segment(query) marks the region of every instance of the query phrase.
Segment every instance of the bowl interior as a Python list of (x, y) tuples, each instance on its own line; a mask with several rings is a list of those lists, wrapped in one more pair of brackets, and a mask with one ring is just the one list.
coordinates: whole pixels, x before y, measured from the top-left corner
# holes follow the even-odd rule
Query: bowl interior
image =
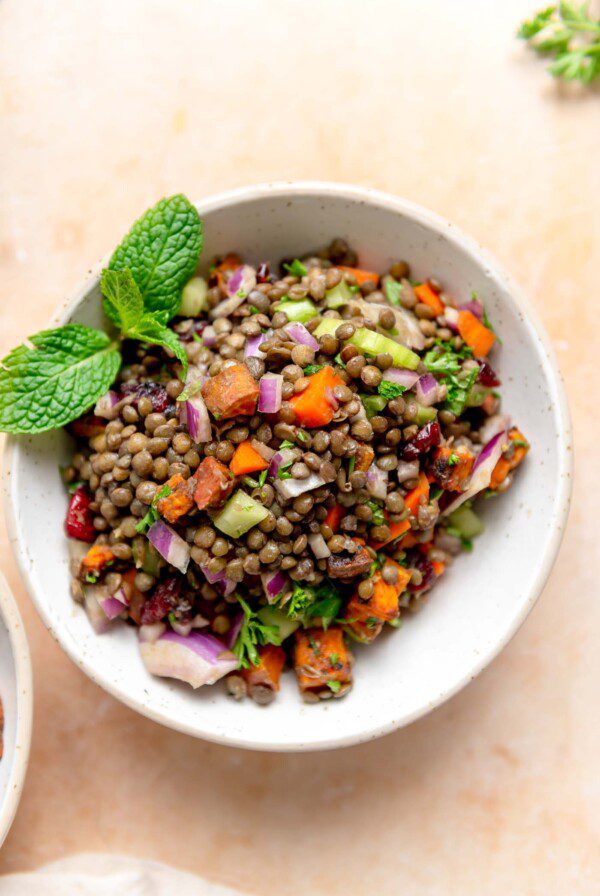
[[(384, 271), (394, 259), (408, 259), (415, 277), (437, 276), (458, 300), (468, 300), (473, 289), (479, 293), (502, 340), (491, 361), (503, 380), (503, 406), (532, 442), (532, 453), (507, 495), (479, 503), (487, 525), (472, 554), (461, 555), (437, 585), (422, 612), (405, 620), (401, 629), (384, 634), (372, 647), (356, 649), (355, 686), (348, 697), (307, 707), (299, 700), (292, 674), (285, 675), (281, 695), (266, 710), (248, 701), (233, 705), (219, 686), (195, 692), (180, 684), (148, 676), (139, 657), (134, 630), (121, 626), (102, 638), (94, 635), (82, 610), (72, 602), (69, 592), (67, 552), (62, 526), (66, 501), (57, 466), (69, 456), (69, 439), (62, 433), (13, 440), (8, 487), (11, 495), (12, 525), (28, 587), (48, 627), (73, 659), (96, 681), (134, 708), (170, 726), (213, 740), (261, 749), (308, 749), (346, 744), (380, 735), (421, 715), (465, 684), (493, 657), (514, 632), (539, 594), (558, 546), (569, 495), (568, 419), (558, 373), (536, 328), (514, 299), (514, 288), (475, 244), (438, 218), (399, 200), (337, 187), (247, 191), (198, 204), (205, 226), (204, 266), (215, 253), (236, 250), (252, 263), (305, 253), (343, 235), (358, 252), (363, 266)], [(102, 325), (97, 279), (82, 294), (77, 308), (62, 315), (86, 324)]]

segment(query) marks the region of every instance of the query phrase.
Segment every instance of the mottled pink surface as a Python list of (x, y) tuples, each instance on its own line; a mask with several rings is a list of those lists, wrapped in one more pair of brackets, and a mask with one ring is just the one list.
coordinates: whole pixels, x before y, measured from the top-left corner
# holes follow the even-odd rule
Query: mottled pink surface
[(536, 2), (382, 2), (150, 0), (6, 0), (0, 6), (0, 352), (40, 327), (93, 263), (112, 248), (137, 214), (164, 193), (182, 190), (196, 197), (246, 183), (272, 179), (327, 178), (361, 183), (404, 195), (451, 217), (495, 253), (528, 289), (554, 341), (570, 392), (577, 450), (577, 475), (571, 520), (556, 568), (534, 612), (501, 657), (472, 685), (431, 716), (379, 742), (329, 754), (265, 756), (209, 745), (160, 728), (106, 696), (68, 661), (40, 623), (24, 591), (2, 533), (0, 560), (20, 603), (32, 648), (36, 691), (33, 749), (23, 801), (0, 858), (0, 872), (24, 870), (78, 850), (118, 851), (159, 859), (265, 896), (372, 894), (417, 896), (596, 895), (600, 876), (600, 787), (598, 526), (598, 327), (600, 252), (600, 93), (557, 88), (512, 36), (516, 26)]

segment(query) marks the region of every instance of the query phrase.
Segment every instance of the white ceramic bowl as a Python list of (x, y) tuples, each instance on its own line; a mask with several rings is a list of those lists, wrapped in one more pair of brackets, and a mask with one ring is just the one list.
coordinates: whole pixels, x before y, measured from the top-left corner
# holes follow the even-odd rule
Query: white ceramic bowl
[(0, 572), (0, 696), (2, 700), (4, 715), (4, 727), (3, 732), (4, 748), (0, 766), (0, 847), (8, 833), (18, 806), (26, 774), (31, 736), (33, 700), (32, 676), (28, 645), (23, 624), (16, 603), (4, 577)]
[[(31, 595), (47, 627), (69, 655), (98, 684), (136, 710), (175, 729), (222, 743), (264, 750), (303, 750), (338, 747), (372, 739), (406, 724), (442, 703), (476, 676), (506, 644), (530, 611), (550, 572), (566, 522), (571, 486), (571, 441), (568, 411), (561, 379), (551, 347), (528, 301), (485, 251), (443, 219), (407, 201), (367, 189), (328, 183), (269, 184), (240, 189), (197, 203), (205, 228), (204, 266), (217, 253), (235, 249), (252, 262), (310, 252), (338, 235), (348, 239), (365, 267), (384, 272), (393, 260), (407, 258), (416, 277), (437, 276), (449, 292), (466, 301), (474, 289), (482, 296), (504, 343), (492, 356), (503, 381), (504, 408), (514, 416), (533, 446), (509, 493), (484, 505), (486, 529), (472, 554), (462, 555), (438, 584), (424, 610), (367, 648), (358, 648), (354, 689), (346, 698), (308, 706), (300, 702), (292, 675), (285, 675), (281, 694), (267, 709), (246, 701), (235, 705), (219, 686), (195, 692), (186, 686), (149, 676), (141, 663), (133, 630), (123, 626), (113, 634), (95, 637), (81, 609), (73, 604), (69, 595), (66, 546), (62, 527), (66, 501), (57, 466), (68, 458), (70, 440), (62, 433), (10, 440), (7, 462), (9, 525), (20, 567)], [(61, 323), (71, 320), (102, 326), (97, 271), (56, 316)]]

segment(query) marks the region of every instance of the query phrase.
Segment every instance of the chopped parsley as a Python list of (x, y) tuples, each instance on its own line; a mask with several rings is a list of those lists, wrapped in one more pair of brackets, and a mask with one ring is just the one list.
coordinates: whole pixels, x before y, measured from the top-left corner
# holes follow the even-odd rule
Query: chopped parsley
[(265, 484), (268, 472), (267, 468), (260, 473), (258, 480), (258, 484), (260, 488), (261, 487)]
[(295, 461), (291, 460), (290, 461), (281, 465), (278, 470), (277, 475), (277, 479), (281, 480), (285, 480), (291, 478), (291, 474), (289, 470)]
[(271, 644), (278, 646), (282, 643), (277, 626), (263, 624), (255, 613), (242, 598), (237, 595), (237, 599), (244, 614), (244, 620), (232, 650), (238, 660), (238, 668), (247, 668), (258, 665), (260, 658), (256, 647)]
[(351, 476), (355, 468), (356, 458), (357, 457), (353, 456), (350, 458), (348, 470), (348, 476)]
[(306, 617), (307, 619), (320, 618), (325, 630), (337, 616), (341, 608), (342, 600), (336, 589), (329, 580), (325, 579), (320, 585), (313, 587), (307, 585), (303, 586), (295, 583), (292, 596), (284, 608), (290, 618), (297, 618)]
[(296, 447), (294, 442), (291, 441), (286, 439), (287, 440), (283, 440), (280, 444), (279, 449), (280, 450), (294, 449)]
[[(76, 490), (84, 485), (84, 481), (75, 481), (68, 484), (67, 487), (69, 494), (73, 494)], [(527, 443), (523, 443), (524, 447)], [(512, 443), (517, 445), (517, 442)]]
[(429, 504), (433, 501), (437, 500), (441, 497), (443, 490), (440, 486), (432, 486), (430, 489), (429, 500)]
[(458, 528), (452, 526), (448, 526), (446, 530), (447, 534), (448, 534), (459, 539), (461, 543), (463, 550), (470, 553), (473, 549), (473, 543), (472, 539), (465, 536), (462, 533)]
[(303, 442), (307, 441), (308, 435), (301, 430), (296, 431), (296, 438)]
[(324, 365), (316, 364), (309, 364), (302, 370), (306, 376), (310, 376), (318, 372), (322, 369)]
[(377, 388), (377, 391), (379, 395), (389, 401), (398, 397), (406, 391), (406, 387), (396, 383), (383, 379), (382, 380)]
[(249, 306), (250, 308), (251, 315), (254, 315), (260, 313), (259, 309), (254, 305), (252, 304)]
[(92, 572), (88, 572), (85, 577), (85, 579), (86, 583), (95, 584), (98, 580), (98, 576), (96, 573)]
[(326, 683), (327, 687), (335, 694), (339, 693), (341, 689), (341, 682), (336, 680), (327, 680)]
[(402, 625), (402, 621), (400, 617), (399, 616), (393, 619), (389, 620), (388, 619), (388, 624), (392, 627), (397, 629), (401, 627)]
[(308, 273), (307, 269), (303, 263), (298, 259), (294, 259), (290, 264), (284, 263), (283, 268), (291, 275), (301, 278)]
[(459, 463), (460, 459), (458, 455), (456, 453), (452, 452), (449, 457), (447, 462), (449, 466), (453, 466)]
[(479, 371), (479, 366), (465, 372), (462, 368), (462, 361), (472, 357), (472, 350), (466, 347), (456, 350), (450, 343), (436, 340), (436, 346), (427, 353), (424, 359), (424, 363), (429, 372), (442, 376), (447, 389), (447, 398), (444, 407), (458, 417), (464, 410), (471, 390), (477, 378)]
[(171, 487), (166, 483), (162, 488), (157, 491), (153, 499), (149, 509), (145, 516), (136, 524), (135, 529), (138, 533), (145, 533), (160, 517), (157, 507), (158, 502), (172, 493)]
[[(523, 439), (519, 438), (512, 440), (512, 444), (516, 447), (528, 448), (529, 446), (527, 441)], [(69, 490), (71, 490), (70, 487)]]
[(195, 332), (193, 333), (192, 334), (192, 340), (198, 343), (199, 343), (203, 344), (203, 340), (201, 336), (196, 332)]
[(334, 358), (334, 363), (341, 367), (343, 369), (347, 368), (341, 357), (341, 353), (338, 353)]

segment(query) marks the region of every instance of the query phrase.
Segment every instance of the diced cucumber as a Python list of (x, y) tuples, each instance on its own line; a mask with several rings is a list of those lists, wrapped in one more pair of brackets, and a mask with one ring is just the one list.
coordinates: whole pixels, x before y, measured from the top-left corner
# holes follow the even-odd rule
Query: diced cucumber
[(381, 412), (386, 407), (387, 401), (385, 398), (379, 395), (361, 395), (360, 396), (368, 418), (370, 418)]
[(436, 419), (437, 415), (437, 412), (435, 408), (418, 405), (415, 419), (415, 423), (420, 426), (432, 421)]
[(449, 515), (447, 519), (450, 526), (458, 530), (463, 538), (470, 539), (480, 535), (484, 530), (484, 524), (474, 512), (474, 511), (463, 504)]
[(264, 506), (260, 504), (240, 489), (235, 492), (218, 515), (213, 518), (214, 525), (223, 532), (233, 538), (238, 538), (268, 516), (269, 512)]
[[(417, 369), (420, 362), (419, 356), (406, 347), (383, 335), (366, 328), (359, 328), (348, 341), (366, 354), (374, 356), (381, 353), (389, 353), (395, 366), (403, 367), (413, 370)], [(334, 335), (337, 329), (344, 321), (337, 318), (324, 318), (316, 329), (313, 334), (317, 338), (325, 334)]]
[(475, 383), (469, 392), (466, 402), (466, 407), (478, 407), (482, 405), (486, 397), (492, 390)]
[(155, 577), (159, 574), (161, 562), (161, 558), (157, 551), (144, 535), (134, 538), (133, 545), (133, 557), (136, 568), (140, 569), (147, 574)]
[(197, 276), (191, 278), (184, 287), (182, 293), (182, 299), (178, 314), (184, 317), (195, 317), (207, 310), (207, 303), (208, 283), (201, 277)]
[(278, 303), (275, 307), (279, 311), (285, 312), (290, 321), (296, 321), (304, 323), (314, 318), (318, 313), (316, 307), (309, 299), (298, 301), (287, 301)]
[(349, 286), (345, 280), (341, 280), (339, 284), (326, 292), (326, 306), (331, 309), (336, 309), (350, 302), (353, 298), (353, 294)]
[(313, 335), (317, 338), (326, 334), (334, 335), (338, 327), (342, 325), (345, 322), (339, 318), (323, 318), (316, 329), (314, 330)]
[(275, 607), (269, 606), (265, 606), (258, 611), (257, 615), (263, 624), (276, 626), (282, 642), (290, 636), (301, 624), (300, 620), (295, 620), (288, 617), (286, 613)]

